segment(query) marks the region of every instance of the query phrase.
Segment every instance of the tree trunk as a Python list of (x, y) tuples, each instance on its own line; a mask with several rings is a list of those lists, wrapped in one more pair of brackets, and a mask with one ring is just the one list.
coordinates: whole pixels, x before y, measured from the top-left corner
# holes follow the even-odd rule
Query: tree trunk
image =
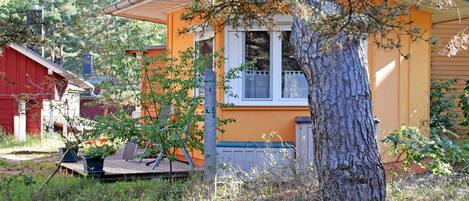
[(367, 55), (364, 48), (359, 41), (348, 41), (342, 49), (334, 49), (327, 53), (321, 54), (317, 48), (320, 40), (314, 32), (299, 19), (294, 20), (291, 42), (295, 50), (297, 60), (305, 74), (309, 84), (309, 105), (311, 113), (314, 148), (314, 161), (318, 174), (322, 200), (385, 200), (385, 176), (378, 150), (371, 101), (371, 93), (367, 73)]

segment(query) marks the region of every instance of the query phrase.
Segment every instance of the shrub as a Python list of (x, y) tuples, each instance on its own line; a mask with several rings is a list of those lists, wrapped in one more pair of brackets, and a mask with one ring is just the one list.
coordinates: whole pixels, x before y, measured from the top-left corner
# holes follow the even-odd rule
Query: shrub
[(392, 156), (397, 156), (397, 160), (399, 160), (403, 157), (403, 166), (408, 168), (412, 161), (424, 168), (430, 168), (433, 173), (440, 174), (451, 174), (453, 170), (453, 166), (457, 164), (463, 163), (463, 164), (468, 162), (469, 156), (467, 150), (468, 147), (462, 147), (452, 142), (449, 138), (440, 136), (432, 133), (429, 138), (422, 134), (418, 128), (402, 126), (401, 129), (395, 131), (386, 137), (383, 141), (391, 144), (389, 151)]
[(459, 106), (461, 107), (463, 114), (464, 121), (463, 121), (461, 125), (465, 126), (469, 126), (469, 80), (466, 80), (465, 87), (463, 94), (461, 94), (459, 98), (460, 98)]
[(431, 129), (432, 133), (438, 133), (442, 134), (450, 133), (455, 134), (457, 123), (457, 118), (460, 116), (455, 112), (456, 104), (456, 97), (454, 85), (458, 80), (446, 80), (448, 81), (436, 82), (432, 81), (430, 89), (430, 118), (428, 122)]

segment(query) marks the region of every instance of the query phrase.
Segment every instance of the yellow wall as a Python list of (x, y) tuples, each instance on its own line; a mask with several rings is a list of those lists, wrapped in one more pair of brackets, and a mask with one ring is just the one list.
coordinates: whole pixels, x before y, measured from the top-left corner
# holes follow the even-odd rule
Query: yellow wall
[[(412, 42), (408, 36), (402, 36), (403, 46), (401, 53), (410, 53), (410, 57), (406, 59), (396, 50), (382, 50), (377, 48), (370, 39), (369, 46), (369, 69), (371, 86), (373, 93), (373, 101), (374, 115), (381, 119), (379, 140), (383, 139), (385, 136), (403, 124), (411, 126), (419, 126), (421, 120), (425, 120), (429, 118), (430, 56), (430, 45), (424, 41), (418, 41)], [(431, 13), (423, 11), (413, 11), (409, 18), (411, 20), (422, 29), (426, 31), (425, 37), (431, 33)], [(383, 154), (386, 150), (382, 143), (380, 146), (380, 151), (384, 157), (384, 161), (390, 162), (391, 158)]]
[[(397, 129), (402, 124), (417, 126), (419, 121), (423, 119), (428, 119), (429, 113), (429, 102), (428, 98), (430, 74), (430, 46), (424, 42), (411, 42), (408, 37), (404, 42), (404, 46), (412, 54), (409, 60), (402, 59), (397, 51), (386, 51), (377, 49), (371, 39), (369, 43), (369, 65), (370, 79), (373, 95), (374, 113), (381, 121), (382, 134), (378, 138), (383, 139), (385, 134)], [(221, 118), (234, 118), (237, 122), (226, 126), (226, 133), (218, 140), (231, 141), (265, 141), (264, 134), (276, 133), (281, 137), (272, 141), (284, 141), (295, 142), (295, 116), (309, 116), (309, 111), (307, 107), (233, 107), (217, 111)], [(167, 47), (172, 56), (177, 56), (177, 52), (193, 46), (194, 42), (193, 33), (179, 34), (180, 30), (187, 26), (186, 22), (180, 20), (182, 9), (168, 14), (168, 42)], [(409, 18), (426, 31), (431, 31), (431, 14), (423, 11), (414, 11)], [(215, 37), (215, 48), (222, 53), (224, 43), (223, 32), (216, 32)], [(223, 101), (223, 93), (218, 92), (218, 101)], [(224, 73), (223, 68), (217, 73)], [(199, 153), (196, 158), (202, 157)], [(382, 148), (381, 153), (385, 153)]]

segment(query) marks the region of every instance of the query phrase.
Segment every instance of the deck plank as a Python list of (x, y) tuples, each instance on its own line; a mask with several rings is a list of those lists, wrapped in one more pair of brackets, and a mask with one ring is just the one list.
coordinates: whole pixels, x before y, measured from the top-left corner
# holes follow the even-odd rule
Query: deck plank
[[(104, 169), (105, 173), (99, 178), (105, 180), (123, 180), (143, 178), (156, 178), (168, 175), (169, 171), (169, 161), (165, 160), (162, 161), (159, 166), (152, 170), (153, 164), (146, 166), (145, 163), (151, 161), (151, 159), (144, 159), (141, 163), (134, 161), (129, 161), (112, 159), (110, 160), (105, 160), (104, 165)], [(77, 161), (79, 162), (65, 163), (61, 163), (61, 167), (71, 171), (72, 172), (82, 176), (89, 176), (85, 171), (84, 173), (83, 161)], [(184, 176), (188, 176), (191, 172), (190, 168), (187, 164), (177, 161), (173, 161), (173, 172), (177, 177)], [(203, 171), (203, 169), (199, 168), (195, 168), (194, 171)]]

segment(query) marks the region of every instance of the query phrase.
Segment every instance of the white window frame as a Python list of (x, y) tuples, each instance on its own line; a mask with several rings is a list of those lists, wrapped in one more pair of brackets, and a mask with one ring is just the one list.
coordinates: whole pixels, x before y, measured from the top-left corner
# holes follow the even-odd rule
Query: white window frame
[[(244, 98), (244, 78), (243, 80), (244, 73), (238, 78), (229, 81), (232, 93), (238, 97), (231, 96), (225, 93), (225, 103), (234, 105), (235, 106), (307, 106), (308, 102), (307, 98), (283, 98), (281, 93), (282, 81), (282, 44), (281, 35), (282, 31), (291, 31), (291, 24), (285, 24), (274, 27), (270, 33), (271, 42), (270, 40), (270, 53), (271, 61), (270, 59), (271, 93), (270, 91), (271, 98), (267, 99), (254, 99), (250, 98), (248, 99)], [(268, 28), (259, 27), (255, 27), (247, 29), (236, 29), (230, 26), (226, 26), (224, 30), (225, 50), (224, 54), (226, 58), (225, 65), (225, 74), (231, 69), (237, 68), (245, 62), (245, 31), (268, 31)]]
[[(193, 46), (195, 51), (198, 51), (194, 48), (196, 48), (196, 43), (200, 41), (207, 40), (211, 39), (213, 44), (212, 48), (212, 52), (214, 53), (216, 48), (215, 47), (215, 33), (212, 27), (210, 26), (203, 30), (196, 30), (195, 33)], [(198, 88), (194, 88), (193, 95), (196, 96), (200, 96), (200, 89)], [(212, 68), (214, 71), (215, 65), (215, 64), (213, 64)], [(215, 59), (214, 57), (213, 59)]]

